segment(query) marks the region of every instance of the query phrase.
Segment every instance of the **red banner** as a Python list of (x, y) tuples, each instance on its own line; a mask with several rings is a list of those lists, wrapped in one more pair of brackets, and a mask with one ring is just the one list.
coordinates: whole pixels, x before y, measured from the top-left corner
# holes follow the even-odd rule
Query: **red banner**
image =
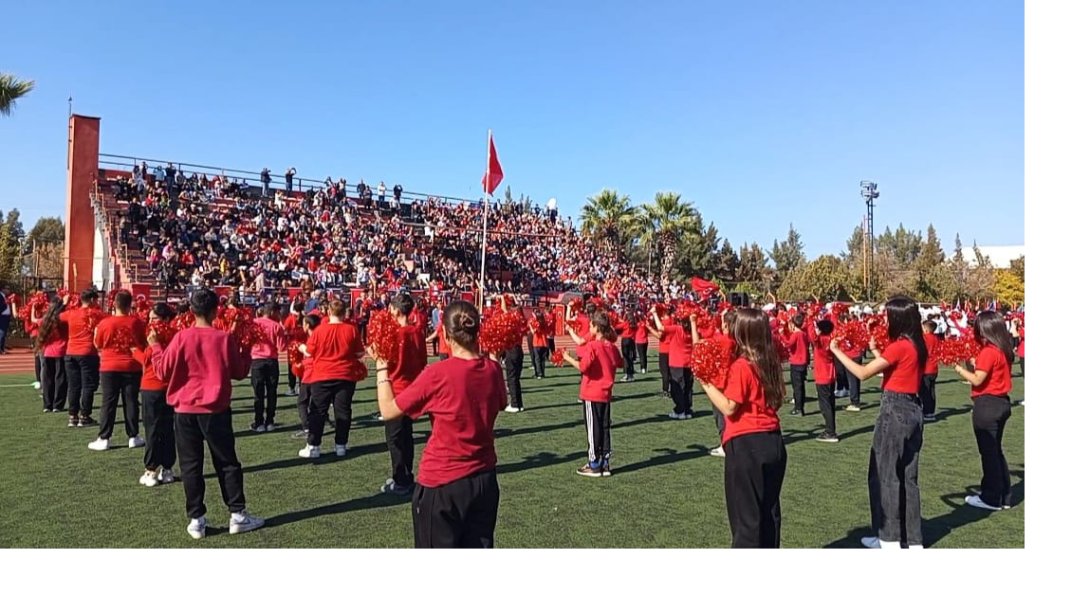
[(227, 286), (215, 286), (214, 291), (220, 298), (224, 297), (229, 298), (233, 295), (234, 291), (233, 287)]
[(139, 302), (140, 296), (144, 296), (145, 300), (150, 301), (152, 298), (151, 293), (152, 285), (147, 283), (132, 283), (129, 289), (135, 301)]

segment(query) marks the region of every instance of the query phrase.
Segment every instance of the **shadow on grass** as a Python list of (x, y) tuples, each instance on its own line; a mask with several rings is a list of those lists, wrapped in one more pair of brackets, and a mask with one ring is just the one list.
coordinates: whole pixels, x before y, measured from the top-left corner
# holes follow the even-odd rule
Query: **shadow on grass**
[(369, 509), (390, 507), (410, 503), (411, 496), (398, 496), (380, 493), (370, 496), (298, 511), (291, 512), (267, 518), (265, 522), (265, 528), (281, 526), (296, 522), (319, 517)]
[(708, 456), (710, 451), (709, 447), (694, 444), (687, 447), (688, 451), (683, 451), (667, 448), (653, 450), (653, 452), (661, 454), (630, 464), (621, 465), (611, 470), (614, 475), (633, 472), (652, 467), (665, 465)]
[[(975, 508), (965, 503), (964, 496), (976, 486), (970, 486), (964, 492), (941, 495), (941, 500), (952, 509), (946, 515), (922, 520), (922, 532), (925, 547), (932, 547), (952, 532), (957, 529), (984, 519), (995, 512)], [(824, 548), (862, 548), (861, 539), (867, 536), (874, 536), (874, 531), (869, 527), (858, 527), (852, 529), (842, 538), (825, 545)], [(1012, 484), (1012, 506), (1019, 506), (1024, 500), (1024, 470), (1011, 470), (1012, 479), (1017, 478), (1017, 482)]]
[[(298, 457), (294, 451), (292, 456), (266, 463), (252, 466), (243, 465), (243, 475), (267, 471), (306, 465), (320, 465), (338, 462), (348, 461), (354, 458), (374, 453), (383, 453), (387, 451), (387, 446), (385, 442), (381, 442), (355, 447), (349, 446), (345, 457), (339, 458), (329, 449), (323, 449), (323, 453), (317, 460)], [(414, 446), (425, 443), (427, 437), (423, 436), (414, 436)], [(214, 472), (207, 473), (203, 475), (207, 479), (213, 479), (217, 477)], [(300, 447), (305, 443), (305, 439), (298, 439)]]
[(581, 452), (570, 453), (566, 455), (560, 455), (550, 452), (542, 452), (531, 456), (527, 456), (520, 462), (504, 464), (497, 467), (497, 474), (503, 474), (512, 473), (576, 461), (581, 458), (586, 458), (586, 452)]
[(493, 431), (496, 438), (500, 438), (528, 434), (534, 434), (566, 429), (581, 426), (585, 423), (581, 420), (563, 423), (548, 424), (526, 428), (517, 429), (503, 428), (498, 428)]

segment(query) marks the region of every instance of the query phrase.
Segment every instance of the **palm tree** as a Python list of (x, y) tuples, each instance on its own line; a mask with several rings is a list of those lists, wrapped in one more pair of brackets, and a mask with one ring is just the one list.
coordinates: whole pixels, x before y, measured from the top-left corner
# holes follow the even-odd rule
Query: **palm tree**
[(643, 203), (639, 216), (639, 224), (642, 229), (642, 241), (650, 250), (655, 244), (661, 249), (662, 257), (661, 282), (666, 286), (673, 275), (679, 241), (686, 233), (697, 231), (699, 223), (697, 213), (692, 203), (680, 201), (680, 194), (671, 192), (665, 193), (660, 192), (655, 195), (654, 203)]
[(16, 99), (26, 95), (34, 88), (34, 81), (25, 81), (17, 79), (14, 75), (5, 73), (0, 73), (0, 115), (9, 116), (12, 110), (15, 106)]
[(598, 195), (587, 198), (581, 214), (583, 234), (606, 241), (614, 254), (618, 254), (622, 245), (629, 241), (635, 228), (636, 214), (635, 210), (630, 204), (630, 198), (626, 195), (619, 195), (616, 190), (603, 189)]

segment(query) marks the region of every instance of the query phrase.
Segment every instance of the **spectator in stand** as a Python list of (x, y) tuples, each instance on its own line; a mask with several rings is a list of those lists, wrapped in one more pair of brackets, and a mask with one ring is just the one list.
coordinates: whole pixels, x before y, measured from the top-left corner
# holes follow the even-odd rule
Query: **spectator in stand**
[(122, 290), (115, 295), (113, 314), (100, 322), (94, 331), (94, 345), (101, 356), (102, 403), (99, 435), (87, 447), (95, 452), (108, 450), (113, 431), (119, 399), (123, 405), (125, 429), (130, 449), (143, 447), (145, 442), (139, 435), (139, 394), (141, 382), (142, 365), (133, 352), (145, 350), (147, 332), (144, 321), (131, 314), (133, 299), (130, 292)]
[(380, 209), (385, 207), (385, 199), (386, 187), (383, 181), (380, 181), (378, 187), (379, 205)]
[(262, 184), (262, 197), (267, 199), (270, 185), (271, 181), (271, 174), (268, 168), (266, 167), (261, 170), (260, 176), (260, 180)]
[(92, 306), (98, 299), (98, 294), (94, 289), (83, 290), (80, 296), (80, 307), (63, 312), (59, 317), (68, 334), (68, 341), (65, 354), (65, 365), (68, 393), (69, 427), (84, 427), (98, 424), (92, 417), (94, 395), (99, 383), (99, 356), (94, 343), (94, 331), (89, 317)]
[(215, 293), (202, 288), (193, 294), (189, 302), (195, 318), (195, 326), (179, 331), (165, 349), (160, 345), (154, 331), (147, 336), (156, 377), (167, 383), (167, 403), (175, 408), (175, 429), (179, 466), (186, 498), (187, 532), (194, 539), (205, 538), (207, 524), (204, 500), (204, 445), (208, 446), (224, 501), (231, 513), (229, 534), (238, 534), (261, 528), (265, 521), (247, 513), (243, 484), (243, 471), (237, 457), (231, 417), (232, 380), (241, 381), (249, 372), (250, 358), (231, 334), (213, 328), (212, 322), (216, 315), (219, 301)]
[(400, 184), (396, 184), (393, 188), (394, 200), (395, 202), (400, 203), (401, 201), (401, 196), (403, 192), (403, 188)]
[(297, 170), (293, 167), (289, 167), (285, 172), (285, 190), (288, 196), (290, 196), (293, 189), (293, 180)]

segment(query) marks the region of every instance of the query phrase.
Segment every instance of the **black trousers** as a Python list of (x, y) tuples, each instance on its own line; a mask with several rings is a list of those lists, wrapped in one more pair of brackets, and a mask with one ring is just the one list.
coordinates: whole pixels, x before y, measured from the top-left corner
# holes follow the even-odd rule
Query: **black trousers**
[(509, 350), (503, 354), (503, 362), (510, 404), (511, 407), (522, 408), (523, 404), (521, 382), (521, 375), (524, 359), (524, 353), (522, 347), (520, 346)]
[(146, 470), (154, 470), (160, 467), (171, 470), (176, 460), (176, 445), (174, 425), (174, 409), (167, 404), (165, 391), (151, 391), (141, 390), (141, 396), (146, 443), (144, 458), (144, 462)]
[(68, 390), (66, 371), (63, 358), (42, 358), (42, 370), (41, 377), (43, 401), (43, 407), (55, 411), (64, 411)]
[(830, 434), (836, 434), (835, 411), (835, 401), (834, 384), (820, 384), (816, 385), (819, 406), (825, 422), (825, 433)]
[(277, 390), (279, 379), (279, 363), (277, 359), (256, 359), (252, 361), (251, 374), (251, 382), (254, 395), (254, 425), (273, 425), (277, 404)]
[(414, 481), (413, 469), (414, 451), (412, 421), (406, 416), (384, 422), (387, 445), (391, 459), (392, 473), (391, 477), (398, 486), (411, 486)]
[(550, 355), (554, 352), (556, 348), (555, 341), (555, 337), (549, 336), (547, 339), (548, 350)]
[(905, 542), (909, 545), (922, 545), (921, 503), (918, 482), (919, 459), (923, 441), (922, 412), (917, 396), (901, 393), (883, 392), (879, 414), (875, 424), (868, 475), (868, 485), (873, 528), (883, 542)]
[(648, 357), (647, 358), (648, 350), (648, 343), (639, 343), (636, 345), (638, 354), (641, 371), (646, 371), (647, 367)]
[(87, 356), (65, 356), (65, 363), (66, 377), (68, 385), (68, 410), (70, 416), (90, 417), (93, 410), (94, 393), (97, 391), (99, 383), (99, 358), (96, 354)]
[(34, 359), (35, 381), (40, 383), (42, 380), (42, 363), (44, 359), (42, 355), (35, 353)]
[(835, 382), (835, 391), (848, 390), (847, 370), (839, 360), (834, 360)]
[(728, 519), (731, 530), (733, 548), (779, 548), (781, 524), (780, 494), (787, 466), (787, 455), (781, 433), (776, 431), (746, 434), (732, 438), (724, 444), (725, 460), (724, 487)]
[(936, 394), (935, 390), (937, 374), (926, 374), (922, 376), (920, 390), (920, 398), (922, 405), (922, 412), (923, 416), (933, 416), (936, 411)]
[(549, 360), (549, 352), (548, 347), (534, 347), (532, 351), (537, 357), (535, 365), (535, 375), (544, 378), (546, 366)]
[(310, 398), (308, 414), (308, 444), (315, 446), (320, 446), (330, 406), (334, 409), (335, 445), (347, 445), (352, 412), (351, 404), (356, 385), (354, 381), (338, 380), (327, 381), (315, 382), (310, 385)]
[(489, 470), (466, 477), (436, 488), (431, 488), (417, 485), (412, 500), (415, 548), (493, 548), (500, 493), (495, 471)]
[(300, 426), (301, 430), (309, 430), (309, 415), (311, 396), (311, 384), (299, 383), (297, 406), (300, 420)]
[(608, 463), (611, 455), (611, 438), (610, 434), (611, 418), (611, 407), (610, 403), (583, 401), (585, 422), (588, 445), (588, 463), (596, 468), (603, 462)]
[(1009, 469), (1002, 447), (1002, 439), (1006, 424), (1011, 415), (1011, 403), (1008, 396), (979, 396), (973, 400), (972, 423), (982, 466), (981, 499), (991, 506), (999, 507), (1011, 505), (1011, 483)]
[(204, 516), (207, 511), (204, 501), (205, 488), (204, 473), (204, 444), (208, 447), (224, 501), (230, 512), (242, 512), (246, 506), (243, 485), (243, 471), (235, 451), (235, 439), (232, 427), (230, 410), (212, 414), (196, 414), (180, 413), (175, 415), (175, 426), (178, 462), (186, 500), (187, 518), (194, 519)]
[[(850, 372), (846, 372), (846, 376), (848, 381), (849, 397), (849, 403), (857, 407), (861, 405), (860, 395), (861, 383), (860, 379), (856, 377)], [(852, 359), (858, 364), (862, 364), (863, 360), (862, 356)]]
[(669, 367), (670, 379), (670, 392), (674, 405), (674, 412), (680, 414), (692, 414), (693, 394), (694, 377), (691, 368), (683, 368)]
[(668, 353), (659, 353), (658, 360), (660, 373), (662, 381), (662, 393), (669, 393), (671, 389), (670, 386), (670, 378), (669, 355)]
[(807, 366), (790, 365), (790, 378), (792, 387), (794, 402), (794, 408), (801, 413), (804, 413), (806, 394), (805, 389), (805, 385), (807, 374)]
[(532, 366), (536, 377), (539, 371), (538, 366), (538, 354), (534, 349), (531, 335), (526, 338), (526, 347), (528, 347)]
[(287, 370), (287, 382), (289, 389), (295, 390), (299, 381), (290, 367)]
[(629, 377), (633, 376), (635, 372), (635, 363), (637, 358), (636, 347), (634, 339), (628, 338), (622, 338), (621, 345), (621, 351), (624, 361), (625, 376)]
[(99, 438), (108, 439), (112, 437), (119, 399), (123, 405), (125, 433), (130, 439), (139, 435), (139, 391), (141, 376), (141, 372), (102, 372), (102, 406), (100, 416), (100, 423)]

